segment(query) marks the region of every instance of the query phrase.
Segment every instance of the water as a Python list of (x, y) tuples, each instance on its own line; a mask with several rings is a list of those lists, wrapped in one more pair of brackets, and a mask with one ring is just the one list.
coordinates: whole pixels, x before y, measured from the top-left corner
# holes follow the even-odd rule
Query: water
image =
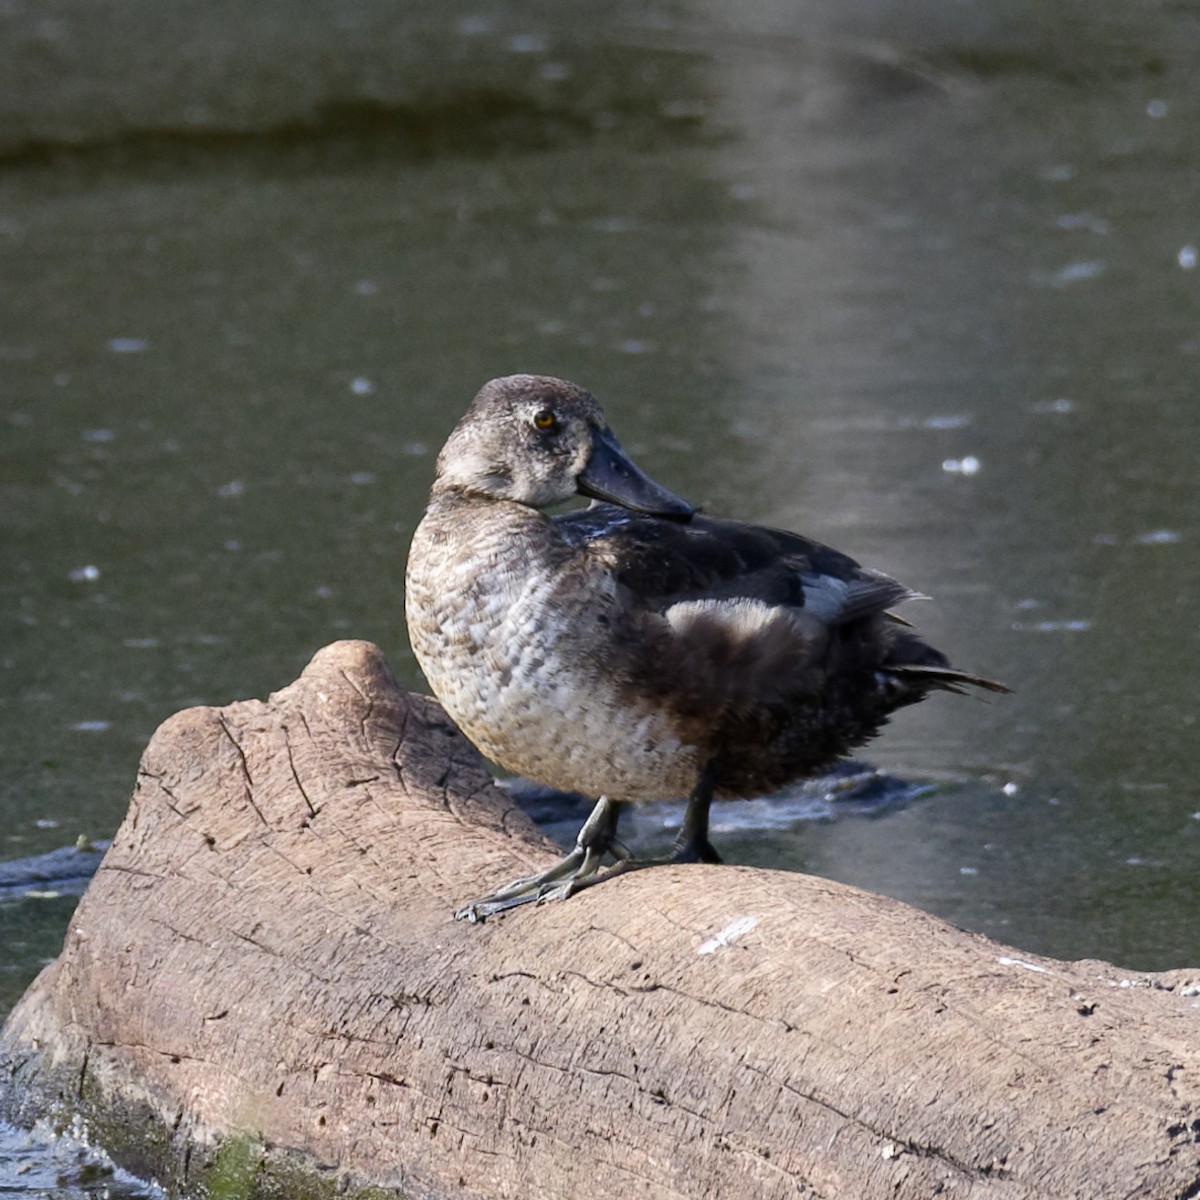
[(166, 1193), (154, 1185), (138, 1180), (114, 1165), (101, 1149), (89, 1146), (85, 1130), (78, 1127), (57, 1134), (40, 1123), (33, 1131), (18, 1130), (0, 1120), (0, 1196), (9, 1197), (27, 1196), (53, 1200), (165, 1200)]
[[(264, 695), (295, 677), (316, 648), (340, 636), (377, 640), (405, 685), (420, 688), (401, 620), (404, 555), (443, 438), (483, 379), (521, 369), (561, 374), (595, 389), (640, 465), (697, 504), (821, 537), (935, 597), (909, 613), (960, 665), (1007, 680), (1018, 694), (987, 704), (942, 696), (901, 715), (868, 757), (922, 793), (874, 819), (810, 820), (764, 829), (714, 814), (727, 858), (813, 871), (897, 896), (1027, 950), (1155, 970), (1199, 961), (1196, 602), (1200, 590), (1198, 160), (1200, 17), (1187, 6), (895, 4), (644, 5), (394, 6), (371, 2), (188, 12), (168, 21), (154, 5), (59, 7), (39, 16), (12, 0), (0, 16), (0, 263), (0, 855), (13, 859), (113, 832), (124, 813), (139, 753), (157, 724), (180, 706)], [(74, 899), (35, 895), (0, 905), (0, 1009), (7, 1009), (59, 945)]]

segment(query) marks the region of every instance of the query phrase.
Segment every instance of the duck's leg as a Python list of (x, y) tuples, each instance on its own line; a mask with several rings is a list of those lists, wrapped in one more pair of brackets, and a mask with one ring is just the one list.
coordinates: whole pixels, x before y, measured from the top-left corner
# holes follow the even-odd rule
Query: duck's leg
[(455, 913), (455, 917), (473, 922), (524, 904), (551, 898), (564, 898), (585, 881), (593, 881), (606, 853), (611, 853), (620, 860), (629, 860), (631, 854), (615, 836), (620, 810), (618, 805), (602, 795), (577, 835), (576, 845), (566, 856), (543, 872), (516, 880), (480, 900), (466, 906)]
[[(711, 770), (706, 768), (689, 798), (683, 824), (675, 840), (672, 853), (664, 858), (636, 859), (614, 839), (610, 839), (610, 848), (619, 860), (609, 869), (601, 873), (595, 870), (579, 872), (556, 885), (544, 888), (536, 898), (540, 900), (565, 899), (586, 888), (630, 872), (656, 866), (689, 863), (721, 863), (721, 858), (708, 839), (708, 823), (714, 788)], [(589, 821), (597, 816), (598, 806)]]
[(706, 767), (689, 799), (683, 824), (675, 840), (673, 853), (666, 861), (679, 862), (721, 863), (721, 858), (708, 839), (709, 813), (713, 797), (714, 787), (711, 769)]
[[(519, 879), (456, 912), (455, 917), (473, 922), (527, 903), (565, 899), (586, 888), (628, 872), (654, 866), (684, 863), (721, 863), (721, 858), (708, 840), (708, 821), (714, 788), (711, 770), (705, 769), (690, 797), (683, 824), (669, 856), (655, 859), (636, 859), (616, 837), (619, 805), (602, 796), (579, 832), (574, 849), (557, 863), (539, 874)], [(619, 860), (610, 868), (601, 873), (600, 868), (605, 853), (610, 853)]]

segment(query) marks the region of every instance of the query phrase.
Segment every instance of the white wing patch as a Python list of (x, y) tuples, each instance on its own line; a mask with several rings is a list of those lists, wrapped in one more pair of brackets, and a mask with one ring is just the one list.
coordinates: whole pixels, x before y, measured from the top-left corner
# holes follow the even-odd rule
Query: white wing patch
[(781, 621), (791, 622), (788, 610), (750, 598), (696, 600), (678, 603), (665, 610), (664, 617), (677, 633), (685, 634), (700, 625), (715, 623), (737, 640), (750, 640)]

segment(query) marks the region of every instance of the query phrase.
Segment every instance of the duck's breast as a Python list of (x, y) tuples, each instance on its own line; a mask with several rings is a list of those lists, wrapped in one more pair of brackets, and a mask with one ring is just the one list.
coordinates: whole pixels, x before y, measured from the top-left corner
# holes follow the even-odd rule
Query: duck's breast
[(488, 757), (506, 769), (554, 787), (623, 800), (663, 798), (686, 793), (695, 785), (699, 769), (697, 749), (681, 739), (675, 718), (666, 706), (631, 687), (627, 644), (618, 644), (616, 630), (625, 628), (617, 584), (603, 565), (566, 547), (556, 537), (533, 536), (518, 523), (503, 535), (488, 531), (468, 545), (462, 525), (450, 539), (445, 528), (418, 530), (410, 560), (406, 603), (413, 650), (436, 696), (466, 735)]

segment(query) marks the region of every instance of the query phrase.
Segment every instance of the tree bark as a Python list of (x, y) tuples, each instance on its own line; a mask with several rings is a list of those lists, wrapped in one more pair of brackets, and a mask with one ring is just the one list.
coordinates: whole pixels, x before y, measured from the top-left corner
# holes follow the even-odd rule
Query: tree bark
[(560, 903), (522, 909), (476, 926), (451, 920), (453, 909), (511, 876), (541, 868), (554, 853), (433, 701), (400, 692), (374, 646), (347, 641), (321, 650), (298, 681), (264, 702), (187, 710), (165, 722), (146, 750), (129, 813), (72, 920), (62, 955), (37, 978), (0, 1035), (5, 1108), (16, 1119), (82, 1114), (119, 1162), (185, 1189), (235, 1168), (259, 1190), (297, 1196), (377, 1186), (408, 1198), (718, 1198), (1133, 1197), (1200, 1197), (1200, 971), (1134, 975), (1100, 962), (1063, 963), (1008, 949), (896, 902), (817, 878), (727, 866), (681, 866), (634, 873)]

